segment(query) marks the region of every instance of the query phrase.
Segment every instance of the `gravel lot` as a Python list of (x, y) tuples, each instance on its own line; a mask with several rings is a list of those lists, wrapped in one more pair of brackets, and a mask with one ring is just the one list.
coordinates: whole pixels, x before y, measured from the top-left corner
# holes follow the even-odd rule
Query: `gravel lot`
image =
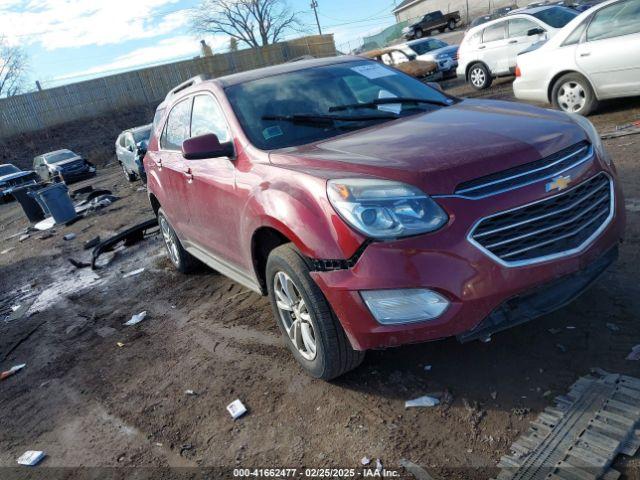
[[(117, 166), (102, 167), (97, 178), (87, 183), (110, 189), (123, 198), (102, 212), (57, 230), (49, 239), (36, 232), (21, 243), (17, 239), (28, 224), (16, 203), (0, 205), (0, 296), (27, 285), (38, 295), (29, 315), (8, 323), (0, 321), (0, 366), (3, 371), (14, 364), (27, 363), (25, 370), (0, 383), (0, 478), (25, 478), (25, 470), (10, 469), (25, 450), (45, 450), (48, 456), (29, 478), (96, 478), (101, 473), (110, 478), (194, 478), (201, 468), (234, 467), (358, 467), (361, 457), (379, 458), (386, 467), (397, 468), (403, 457), (423, 466), (435, 478), (489, 478), (497, 473), (496, 462), (534, 417), (592, 367), (640, 377), (639, 363), (624, 360), (632, 346), (640, 343), (638, 264), (640, 260), (640, 134), (605, 142), (619, 170), (627, 201), (628, 228), (619, 261), (580, 299), (554, 314), (494, 336), (493, 342), (459, 345), (454, 339), (370, 353), (361, 367), (332, 383), (311, 380), (297, 367), (281, 339), (267, 301), (213, 271), (186, 276), (173, 271), (157, 236), (120, 252), (107, 267), (94, 273), (73, 268), (67, 259), (88, 260), (81, 243), (99, 234), (102, 238), (151, 216), (145, 193), (126, 181)], [(592, 118), (601, 133), (640, 118), (640, 99), (611, 102)], [(404, 401), (424, 394), (448, 391), (453, 401), (434, 408), (404, 410)], [(512, 100), (510, 81), (499, 81), (482, 97)], [(224, 407), (238, 397), (250, 410), (241, 420), (232, 421)], [(618, 463), (627, 478), (639, 478), (639, 457)], [(446, 85), (456, 95), (479, 95), (457, 81)], [(132, 315), (146, 309), (148, 317), (136, 327), (122, 326)], [(122, 274), (144, 266), (144, 273), (124, 279)], [(78, 234), (73, 241), (62, 240), (69, 231)], [(620, 329), (614, 332), (605, 324), (613, 323)]]

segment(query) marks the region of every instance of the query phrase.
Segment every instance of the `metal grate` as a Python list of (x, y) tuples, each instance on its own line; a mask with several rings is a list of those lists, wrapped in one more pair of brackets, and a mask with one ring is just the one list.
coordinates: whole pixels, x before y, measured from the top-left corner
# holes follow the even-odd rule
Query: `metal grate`
[(612, 182), (605, 173), (601, 173), (565, 192), (538, 202), (485, 218), (478, 222), (469, 235), (470, 241), (502, 263), (509, 266), (516, 266), (571, 253), (580, 249), (592, 240), (609, 222), (613, 214), (613, 201)]
[(559, 175), (593, 158), (593, 148), (588, 142), (584, 141), (562, 150), (550, 156), (509, 169), (460, 184), (455, 190), (455, 194), (461, 196), (469, 198), (481, 198), (524, 186)]

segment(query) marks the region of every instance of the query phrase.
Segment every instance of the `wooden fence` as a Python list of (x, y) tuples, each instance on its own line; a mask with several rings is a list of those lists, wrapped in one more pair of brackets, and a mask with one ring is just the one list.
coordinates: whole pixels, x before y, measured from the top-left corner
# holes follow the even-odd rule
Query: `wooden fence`
[(281, 63), (306, 55), (317, 57), (334, 56), (336, 52), (333, 34), (309, 36), (271, 45), (258, 49), (250, 49), (181, 61), (103, 77), (12, 97), (0, 99), (0, 138), (7, 138), (16, 134), (35, 131), (77, 120), (86, 119), (124, 108), (159, 103), (170, 89), (189, 78), (202, 73), (217, 77), (238, 72)]

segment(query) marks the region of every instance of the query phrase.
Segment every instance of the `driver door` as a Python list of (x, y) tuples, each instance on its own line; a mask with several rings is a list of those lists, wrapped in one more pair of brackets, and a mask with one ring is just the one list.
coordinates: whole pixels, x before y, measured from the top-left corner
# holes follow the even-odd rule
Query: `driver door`
[(540, 29), (541, 26), (531, 20), (523, 18), (515, 18), (508, 21), (508, 65), (509, 69), (515, 69), (517, 61), (517, 55), (542, 39), (546, 35), (545, 33), (533, 35), (528, 35), (528, 32), (533, 29)]

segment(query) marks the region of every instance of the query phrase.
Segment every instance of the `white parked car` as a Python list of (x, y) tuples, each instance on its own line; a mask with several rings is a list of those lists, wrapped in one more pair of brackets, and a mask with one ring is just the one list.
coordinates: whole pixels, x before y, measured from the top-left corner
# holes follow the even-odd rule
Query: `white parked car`
[(598, 100), (640, 95), (640, 0), (611, 0), (587, 10), (569, 24), (551, 40), (535, 50), (520, 55), (517, 60), (517, 77), (513, 85), (515, 96), (520, 99), (552, 103), (555, 107), (568, 112), (586, 115), (597, 108)]
[(561, 6), (544, 6), (520, 10), (516, 13), (511, 13), (506, 16), (480, 25), (469, 30), (466, 34), (458, 51), (458, 59), (457, 76), (465, 79), (475, 88), (479, 90), (488, 88), (495, 77), (511, 75), (515, 73), (517, 55), (537, 43), (551, 38), (563, 27), (578, 15), (577, 11)]
[(443, 77), (455, 76), (458, 63), (456, 58), (457, 56), (458, 46), (449, 45), (445, 42), (436, 38), (423, 38), (425, 39), (412, 40), (395, 46), (412, 55), (415, 55), (417, 60), (437, 62), (438, 70), (443, 73)]

